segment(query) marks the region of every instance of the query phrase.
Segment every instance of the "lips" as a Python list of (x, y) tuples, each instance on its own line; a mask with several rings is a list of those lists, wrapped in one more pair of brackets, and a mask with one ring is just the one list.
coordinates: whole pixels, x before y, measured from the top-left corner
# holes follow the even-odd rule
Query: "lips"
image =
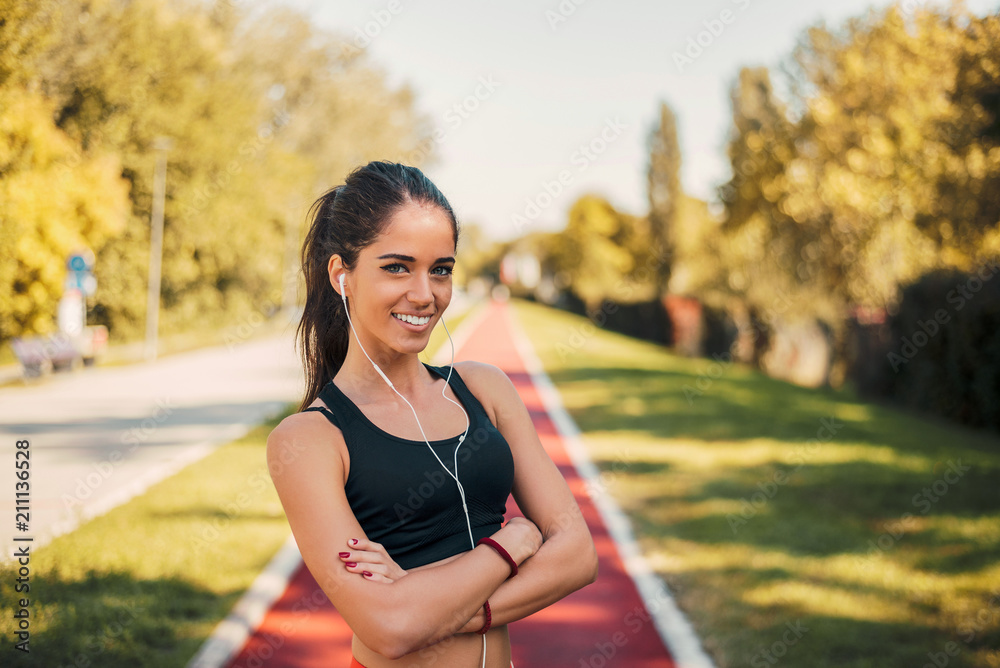
[(418, 327), (428, 324), (431, 318), (430, 316), (415, 316), (404, 314), (392, 313), (392, 316), (398, 320)]

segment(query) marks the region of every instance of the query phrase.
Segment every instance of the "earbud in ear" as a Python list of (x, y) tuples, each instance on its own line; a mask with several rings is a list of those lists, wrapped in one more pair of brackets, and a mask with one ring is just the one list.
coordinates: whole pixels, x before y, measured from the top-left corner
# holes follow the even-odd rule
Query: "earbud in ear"
[(341, 294), (343, 298), (344, 294), (345, 286), (344, 288), (345, 275), (342, 273), (339, 278), (340, 287), (341, 289)]

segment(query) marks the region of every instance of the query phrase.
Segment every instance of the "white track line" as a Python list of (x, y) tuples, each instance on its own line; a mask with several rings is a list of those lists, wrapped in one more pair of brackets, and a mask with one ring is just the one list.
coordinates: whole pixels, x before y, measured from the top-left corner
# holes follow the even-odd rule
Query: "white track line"
[[(662, 639), (680, 668), (715, 668), (714, 664), (703, 648), (692, 626), (674, 600), (664, 582), (657, 576), (643, 556), (635, 539), (630, 521), (607, 492), (591, 497), (616, 545), (626, 570), (635, 583)], [(538, 392), (562, 439), (578, 473), (588, 484), (587, 489), (600, 489), (600, 472), (590, 459), (582, 441), (580, 431), (565, 409), (557, 390), (546, 373), (519, 321), (513, 305), (508, 305), (508, 312), (514, 343)]]
[(292, 576), (301, 562), (301, 557), (293, 536), (289, 536), (281, 549), (257, 577), (226, 618), (216, 626), (214, 631), (187, 665), (187, 668), (218, 668), (227, 664), (240, 652), (251, 634), (255, 631), (272, 605), (283, 595)]
[[(465, 343), (479, 325), (488, 312), (490, 304), (488, 298), (468, 308), (467, 314), (451, 337), (456, 351), (456, 361), (461, 361), (457, 355), (462, 349)], [(434, 366), (441, 366), (451, 362), (451, 345), (448, 341), (446, 333), (446, 339), (435, 352), (430, 363)]]

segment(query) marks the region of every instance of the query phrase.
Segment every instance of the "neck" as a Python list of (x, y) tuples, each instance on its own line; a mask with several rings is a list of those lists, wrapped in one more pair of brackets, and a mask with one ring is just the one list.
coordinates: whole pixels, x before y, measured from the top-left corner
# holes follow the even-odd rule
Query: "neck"
[[(377, 346), (366, 346), (371, 358), (391, 381), (395, 389), (409, 398), (413, 390), (427, 384), (427, 373), (416, 353), (401, 353), (395, 350), (387, 353), (383, 350), (377, 350)], [(375, 369), (352, 336), (343, 365), (336, 375), (347, 385), (369, 395), (397, 396)], [(375, 351), (369, 350), (374, 347)]]

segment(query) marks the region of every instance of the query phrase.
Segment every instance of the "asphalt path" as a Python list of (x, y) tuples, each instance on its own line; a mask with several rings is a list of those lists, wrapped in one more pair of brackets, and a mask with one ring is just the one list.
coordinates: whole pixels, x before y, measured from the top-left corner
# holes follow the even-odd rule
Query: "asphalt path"
[[(253, 327), (235, 328), (223, 345), (163, 357), (154, 361), (123, 366), (86, 368), (77, 372), (54, 374), (32, 385), (16, 385), (0, 388), (0, 465), (2, 469), (0, 495), (8, 501), (0, 505), (0, 541), (4, 542), (3, 559), (10, 559), (16, 547), (27, 543), (13, 540), (30, 538), (33, 550), (140, 493), (147, 488), (283, 410), (287, 403), (300, 400), (304, 382), (294, 347), (294, 323), (287, 324), (280, 335), (252, 340)], [(26, 529), (20, 529), (15, 520), (15, 453), (17, 441), (29, 441), (29, 515)]]

